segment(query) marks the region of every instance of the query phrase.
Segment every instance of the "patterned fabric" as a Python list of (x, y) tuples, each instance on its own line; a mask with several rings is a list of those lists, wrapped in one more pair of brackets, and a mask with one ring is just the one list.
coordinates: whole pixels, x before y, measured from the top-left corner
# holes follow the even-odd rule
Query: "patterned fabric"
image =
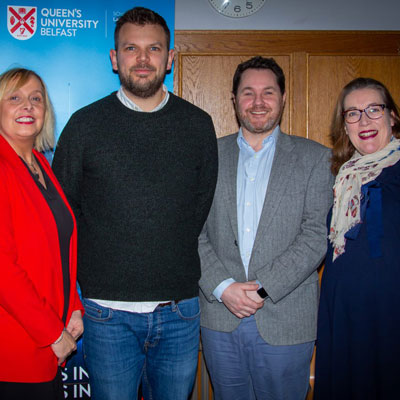
[(329, 237), (334, 248), (333, 257), (333, 261), (339, 256), (345, 252), (346, 239), (345, 234), (353, 227), (361, 223), (360, 204), (362, 199), (361, 192), (361, 187), (367, 183), (373, 180), (380, 175), (383, 169), (395, 165), (400, 158), (400, 139), (393, 138), (386, 147), (377, 152), (363, 156), (355, 152), (351, 159), (341, 166), (334, 185), (334, 199)]

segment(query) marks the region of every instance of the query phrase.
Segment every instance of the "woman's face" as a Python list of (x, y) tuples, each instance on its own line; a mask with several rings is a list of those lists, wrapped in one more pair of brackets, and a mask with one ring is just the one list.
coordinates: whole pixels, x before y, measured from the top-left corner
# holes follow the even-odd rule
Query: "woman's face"
[[(351, 123), (345, 122), (345, 129), (352, 144), (361, 155), (372, 154), (384, 148), (390, 141), (392, 134), (392, 127), (394, 124), (394, 120), (389, 110), (385, 108), (383, 114), (379, 119), (371, 119), (363, 112), (359, 121), (355, 123)], [(366, 88), (355, 90), (349, 93), (344, 100), (344, 111), (353, 109), (362, 110), (370, 106), (384, 104), (384, 102), (380, 92), (374, 89)]]
[(45, 113), (45, 102), (44, 91), (40, 81), (35, 76), (31, 76), (25, 85), (14, 91), (6, 90), (3, 98), (0, 102), (0, 134), (9, 142), (11, 146), (26, 143), (33, 145), (35, 139), (42, 129), (44, 123)]

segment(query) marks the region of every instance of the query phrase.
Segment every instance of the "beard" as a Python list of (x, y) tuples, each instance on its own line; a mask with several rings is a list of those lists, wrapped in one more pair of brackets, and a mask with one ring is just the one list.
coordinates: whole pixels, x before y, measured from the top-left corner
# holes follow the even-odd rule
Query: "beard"
[[(240, 126), (242, 126), (251, 133), (256, 134), (265, 134), (271, 132), (278, 124), (281, 118), (282, 112), (284, 110), (280, 110), (278, 114), (274, 114), (270, 115), (267, 119), (262, 125), (257, 121), (257, 125), (252, 123), (245, 113), (241, 113), (239, 109), (235, 106), (237, 118)], [(249, 111), (269, 111), (271, 110), (261, 109), (258, 108), (253, 110), (246, 110)]]
[(141, 98), (148, 98), (154, 96), (163, 84), (166, 73), (166, 68), (162, 71), (161, 71), (160, 75), (156, 75), (152, 80), (146, 80), (143, 82), (137, 81), (139, 82), (135, 82), (132, 78), (130, 73), (137, 68), (145, 68), (152, 71), (155, 71), (155, 68), (149, 65), (145, 64), (141, 64), (130, 68), (129, 73), (127, 76), (120, 73), (119, 77), (121, 85), (128, 91), (135, 96)]

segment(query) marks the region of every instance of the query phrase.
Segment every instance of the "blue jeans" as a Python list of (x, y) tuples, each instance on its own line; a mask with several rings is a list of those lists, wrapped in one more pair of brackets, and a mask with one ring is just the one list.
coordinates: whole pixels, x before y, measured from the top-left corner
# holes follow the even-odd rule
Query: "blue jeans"
[(258, 332), (254, 316), (243, 319), (237, 329), (232, 332), (220, 332), (201, 327), (201, 332), (204, 356), (213, 386), (216, 400), (305, 400), (309, 386), (310, 363), (315, 342), (310, 342), (294, 345), (273, 346), (265, 342)]
[(92, 400), (137, 400), (139, 386), (142, 381), (144, 399), (165, 400), (187, 400), (194, 385), (198, 358), (200, 312), (198, 297), (156, 308), (152, 313), (134, 313), (115, 310), (101, 306), (84, 298), (84, 327), (83, 350), (91, 387)]

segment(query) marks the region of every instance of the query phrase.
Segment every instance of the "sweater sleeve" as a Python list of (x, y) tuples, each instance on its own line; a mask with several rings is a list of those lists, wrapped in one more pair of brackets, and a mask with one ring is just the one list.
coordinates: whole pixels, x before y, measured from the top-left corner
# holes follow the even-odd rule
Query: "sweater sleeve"
[(202, 139), (202, 161), (201, 168), (199, 172), (199, 180), (197, 197), (198, 203), (196, 214), (198, 223), (198, 230), (197, 235), (200, 235), (202, 229), (207, 218), (213, 199), (217, 180), (218, 168), (218, 156), (216, 135), (213, 123), (211, 117), (208, 115), (203, 128), (204, 137)]
[(83, 168), (82, 162), (83, 158), (83, 147), (81, 140), (79, 118), (75, 115), (73, 115), (62, 132), (57, 145), (54, 156), (52, 166), (53, 171), (61, 186), (74, 213), (78, 224), (80, 215), (81, 205), (80, 197)]

